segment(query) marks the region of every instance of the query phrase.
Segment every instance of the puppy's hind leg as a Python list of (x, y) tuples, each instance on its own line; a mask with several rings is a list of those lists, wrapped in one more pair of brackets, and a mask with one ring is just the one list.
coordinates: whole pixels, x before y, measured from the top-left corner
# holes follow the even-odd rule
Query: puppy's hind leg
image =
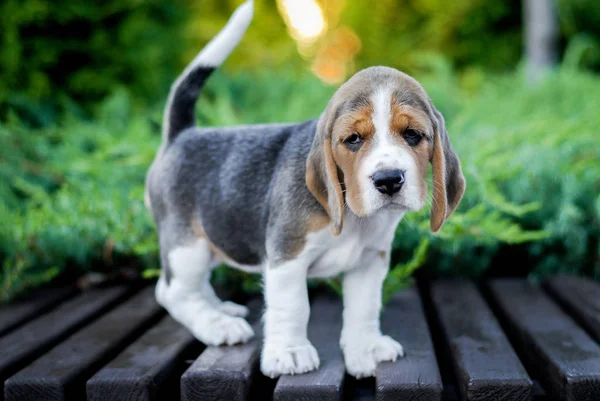
[(158, 301), (169, 313), (176, 320), (187, 328), (200, 341), (208, 345), (234, 344), (247, 342), (253, 335), (253, 331), (249, 324), (242, 318), (229, 315), (213, 305), (207, 292), (207, 282), (213, 263), (213, 256), (208, 241), (201, 238), (196, 238), (184, 245), (168, 246), (161, 240), (161, 253), (163, 265), (163, 272), (157, 284), (156, 291), (156, 297)]

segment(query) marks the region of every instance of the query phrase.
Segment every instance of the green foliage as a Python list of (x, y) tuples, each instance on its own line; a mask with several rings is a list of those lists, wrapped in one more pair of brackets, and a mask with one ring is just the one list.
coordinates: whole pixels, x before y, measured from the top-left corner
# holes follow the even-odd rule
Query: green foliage
[(442, 55), (460, 67), (476, 65), (501, 70), (518, 62), (521, 50), (520, 1), (515, 0), (496, 2), (481, 0), (461, 0), (450, 3), (442, 0), (425, 0), (421, 1), (401, 0), (382, 0), (375, 3), (365, 1), (351, 4), (342, 16), (342, 21), (351, 24), (364, 44), (357, 65), (363, 67), (381, 63), (384, 53), (386, 64), (409, 71), (418, 71), (422, 68), (421, 60), (424, 55), (433, 53)]
[[(150, 105), (161, 99), (174, 77), (223, 26), (241, 0), (178, 0), (174, 1), (160, 0), (66, 0), (59, 2), (48, 0), (4, 0), (0, 6), (0, 120), (4, 120), (10, 108), (28, 123), (40, 126), (55, 123), (65, 109), (76, 114), (86, 114), (91, 106), (121, 86), (127, 86), (137, 104)], [(413, 73), (422, 73), (427, 70), (429, 57), (440, 54), (467, 75), (481, 67), (501, 71), (514, 66), (520, 60), (522, 28), (521, 2), (516, 0), (504, 1), (462, 0), (449, 4), (441, 0), (392, 0), (348, 2), (340, 0), (319, 1), (325, 15), (328, 29), (309, 51), (298, 52), (298, 45), (290, 36), (275, 1), (255, 1), (255, 18), (241, 44), (223, 67), (228, 71), (237, 69), (267, 71), (288, 67), (297, 72), (313, 62), (319, 53), (342, 30), (353, 31), (360, 43), (360, 52), (348, 62), (348, 73), (370, 65), (385, 64)], [(595, 2), (580, 0), (557, 0), (562, 30), (560, 46), (569, 43), (565, 57), (572, 65), (600, 67), (599, 23), (600, 9)], [(332, 59), (340, 46), (334, 45), (324, 53), (326, 59)]]
[[(15, 154), (11, 163), (0, 163), (1, 191), (4, 201), (0, 210), (0, 247), (3, 258), (2, 274), (0, 278), (1, 299), (7, 299), (27, 288), (46, 281), (72, 265), (78, 270), (104, 270), (112, 268), (115, 260), (124, 255), (138, 259), (141, 264), (156, 264), (156, 237), (151, 220), (143, 204), (143, 181), (148, 164), (156, 150), (157, 136), (151, 119), (132, 116), (129, 97), (125, 92), (118, 92), (105, 101), (97, 114), (98, 118), (93, 122), (76, 119), (66, 116), (60, 124), (39, 130), (28, 130), (14, 118), (2, 128), (1, 158)], [(24, 170), (21, 166), (34, 166)]]
[[(222, 27), (241, 0), (179, 0), (175, 1), (159, 0), (65, 0), (58, 3), (52, 0), (5, 0), (0, 5), (0, 119), (4, 120), (9, 107), (29, 122), (41, 126), (56, 122), (61, 110), (75, 108), (80, 113), (121, 86), (126, 86), (137, 103), (149, 105), (162, 98), (173, 78)], [(422, 70), (422, 59), (434, 51), (453, 61), (456, 66), (464, 67), (473, 64), (499, 69), (512, 66), (518, 61), (521, 47), (518, 2), (485, 2), (481, 0), (462, 0), (449, 7), (442, 0), (428, 0), (423, 2), (387, 0), (374, 4), (366, 1), (349, 4), (336, 0), (321, 2), (331, 31), (322, 37), (325, 42), (340, 27), (346, 27), (356, 32), (363, 46), (351, 69), (383, 63), (413, 72)], [(292, 66), (295, 71), (303, 69), (314, 60), (314, 53), (303, 58), (298, 53), (297, 43), (291, 37), (274, 1), (256, 1), (255, 20), (241, 44), (224, 66), (226, 70), (239, 69), (270, 70)]]
[[(316, 48), (334, 38), (339, 29), (348, 28), (357, 35), (361, 43), (361, 51), (354, 63), (356, 69), (384, 62), (388, 65), (414, 72), (422, 69), (421, 58), (430, 53), (441, 54), (459, 67), (477, 65), (494, 69), (504, 69), (518, 62), (521, 50), (521, 32), (520, 1), (515, 0), (505, 1), (463, 0), (453, 2), (451, 6), (443, 0), (412, 1), (404, 0), (356, 1), (352, 3), (338, 0), (318, 1), (324, 12), (328, 30), (315, 44)], [(287, 33), (287, 29), (273, 2), (256, 2), (255, 21), (260, 22), (251, 25), (239, 51), (234, 54), (228, 65), (271, 69), (291, 65), (302, 66), (302, 59), (298, 54), (294, 40)], [(211, 19), (191, 18), (188, 24), (189, 37), (198, 47), (209, 40), (223, 25), (239, 1), (208, 0), (190, 5), (190, 12), (196, 16), (212, 15)], [(310, 49), (305, 52), (307, 61), (313, 61), (317, 49)], [(190, 49), (188, 57), (193, 57), (194, 50)]]
[(198, 103), (198, 123), (205, 126), (232, 125), (253, 123), (298, 121), (318, 117), (335, 91), (335, 87), (325, 85), (308, 73), (294, 73), (290, 71), (281, 71), (276, 73), (265, 71), (251, 74), (237, 73), (234, 79), (219, 72), (212, 76)]
[(580, 0), (557, 0), (556, 2), (562, 33), (568, 44), (567, 50), (565, 56), (565, 60), (580, 67), (587, 67), (600, 71), (600, 3), (592, 1)]
[[(585, 95), (599, 87), (599, 79), (593, 75), (566, 69), (548, 77), (537, 87), (529, 87), (520, 75), (488, 79), (475, 96), (463, 95), (464, 106), (449, 122), (449, 131), (455, 148), (461, 157), (468, 184), (466, 198), (439, 237), (446, 246), (452, 243), (452, 250), (436, 260), (436, 269), (453, 273), (479, 274), (498, 258), (507, 257), (517, 248), (527, 259), (527, 265), (520, 268), (522, 272), (539, 276), (560, 272), (590, 273), (598, 266), (599, 228), (600, 215), (594, 206), (600, 189), (600, 149), (597, 145), (600, 101), (597, 96)], [(421, 221), (422, 235), (426, 235), (424, 215)], [(524, 241), (528, 243), (518, 247), (505, 246)], [(477, 225), (469, 217), (481, 220)], [(510, 266), (498, 266), (504, 270)]]
[[(446, 118), (453, 146), (461, 157), (468, 184), (464, 200), (438, 236), (429, 233), (429, 210), (407, 215), (400, 224), (393, 244), (392, 271), (386, 285), (386, 296), (405, 285), (415, 268), (423, 265), (443, 274), (481, 274), (489, 268), (512, 268), (524, 259), (528, 261), (519, 272), (539, 277), (561, 271), (571, 271), (597, 277), (600, 266), (600, 172), (598, 139), (600, 79), (571, 69), (560, 70), (535, 87), (528, 86), (517, 73), (506, 76), (485, 75), (479, 88), (468, 92), (459, 87), (456, 76), (442, 63), (434, 75), (419, 77)], [(127, 91), (116, 91), (96, 109), (93, 120), (83, 119), (75, 113), (65, 113), (55, 125), (33, 129), (10, 113), (6, 123), (0, 124), (0, 253), (3, 263), (0, 285), (3, 300), (65, 272), (106, 271), (120, 267), (123, 263), (134, 264), (149, 275), (158, 267), (156, 232), (149, 214), (143, 204), (143, 186), (146, 171), (160, 142), (159, 128), (162, 105), (145, 111), (138, 109)], [(211, 80), (199, 103), (199, 122), (203, 125), (296, 121), (318, 116), (334, 90), (308, 75), (216, 75)], [(214, 280), (231, 283), (255, 292), (260, 285), (259, 278), (229, 270), (216, 270)]]
[(7, 0), (0, 3), (0, 111), (0, 119), (9, 105), (28, 118), (42, 124), (52, 122), (55, 117), (58, 106), (65, 107), (65, 95), (82, 102), (101, 99), (125, 83), (136, 95), (138, 100), (156, 95), (170, 84), (172, 77), (182, 65), (181, 55), (187, 47), (183, 31), (186, 19), (186, 7), (181, 1), (149, 0), (108, 0), (102, 1), (72, 0), (57, 2), (53, 0)]

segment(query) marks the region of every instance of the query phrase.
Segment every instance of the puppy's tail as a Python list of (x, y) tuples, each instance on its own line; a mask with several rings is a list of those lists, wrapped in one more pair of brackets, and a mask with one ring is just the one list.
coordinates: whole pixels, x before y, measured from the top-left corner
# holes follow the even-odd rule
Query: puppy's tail
[(242, 39), (253, 17), (253, 0), (248, 0), (237, 8), (226, 25), (207, 45), (186, 68), (173, 84), (170, 91), (163, 118), (163, 140), (165, 144), (171, 141), (183, 130), (195, 126), (194, 109), (195, 103), (206, 80), (215, 69), (221, 65)]

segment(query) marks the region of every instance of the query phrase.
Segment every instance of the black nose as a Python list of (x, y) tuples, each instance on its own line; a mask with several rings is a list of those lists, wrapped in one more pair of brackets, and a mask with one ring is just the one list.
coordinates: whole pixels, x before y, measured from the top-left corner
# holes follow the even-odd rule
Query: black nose
[(404, 171), (400, 170), (388, 170), (384, 171), (380, 171), (373, 174), (371, 178), (376, 189), (381, 193), (386, 194), (391, 196), (400, 190), (405, 180)]

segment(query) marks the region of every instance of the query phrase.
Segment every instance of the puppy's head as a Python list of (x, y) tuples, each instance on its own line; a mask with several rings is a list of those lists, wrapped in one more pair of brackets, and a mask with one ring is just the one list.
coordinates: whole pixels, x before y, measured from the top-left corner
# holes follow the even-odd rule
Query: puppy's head
[(332, 98), (318, 121), (317, 130), (307, 161), (306, 182), (309, 189), (326, 210), (331, 220), (332, 232), (336, 235), (341, 233), (345, 203), (356, 216), (367, 217), (380, 210), (389, 209), (401, 212), (419, 210), (425, 205), (427, 197), (426, 175), (429, 161), (433, 166), (433, 200), (431, 218), (431, 230), (437, 232), (457, 206), (465, 190), (465, 181), (458, 158), (451, 146), (442, 116), (435, 108), (422, 87), (411, 77), (394, 69), (385, 67), (373, 67), (360, 71), (339, 88)]

